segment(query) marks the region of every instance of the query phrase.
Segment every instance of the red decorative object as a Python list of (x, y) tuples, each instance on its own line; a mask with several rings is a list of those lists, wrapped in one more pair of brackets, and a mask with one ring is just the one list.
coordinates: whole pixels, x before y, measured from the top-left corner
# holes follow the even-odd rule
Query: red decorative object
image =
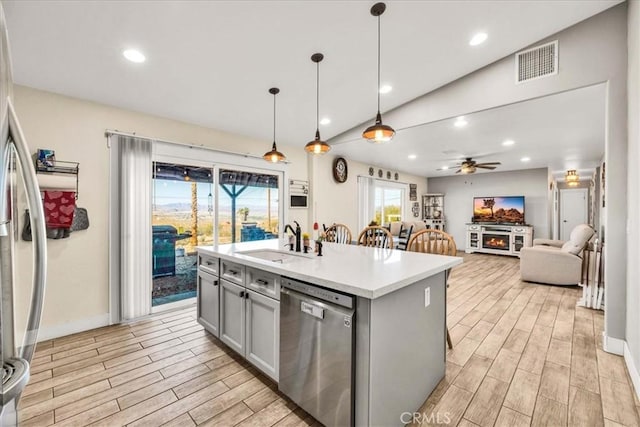
[(47, 227), (54, 228), (70, 228), (72, 224), (75, 208), (75, 192), (71, 191), (54, 191), (48, 190), (44, 192), (44, 208), (46, 223)]

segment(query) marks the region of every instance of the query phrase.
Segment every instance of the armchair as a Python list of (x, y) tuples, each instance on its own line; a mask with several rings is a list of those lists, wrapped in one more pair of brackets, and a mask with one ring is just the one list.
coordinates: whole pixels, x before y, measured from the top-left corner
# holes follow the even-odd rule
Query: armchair
[(534, 246), (522, 248), (520, 252), (520, 261), (521, 279), (525, 281), (557, 285), (575, 285), (580, 282), (582, 270), (582, 254), (583, 250), (595, 232), (589, 225), (581, 224), (574, 228), (571, 233), (568, 241), (541, 239), (534, 239)]

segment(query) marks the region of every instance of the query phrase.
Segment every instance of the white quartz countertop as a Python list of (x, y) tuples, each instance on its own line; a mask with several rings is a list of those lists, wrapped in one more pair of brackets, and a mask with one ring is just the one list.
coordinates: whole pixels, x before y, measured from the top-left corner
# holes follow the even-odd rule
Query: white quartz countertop
[(330, 243), (323, 243), (323, 256), (319, 257), (312, 253), (285, 263), (279, 263), (254, 257), (241, 252), (261, 250), (282, 250), (292, 254), (301, 255), (280, 246), (282, 242), (276, 239), (209, 246), (198, 246), (199, 251), (242, 264), (346, 293), (370, 299), (375, 299), (423, 279), (432, 276), (462, 263), (462, 258), (359, 246)]

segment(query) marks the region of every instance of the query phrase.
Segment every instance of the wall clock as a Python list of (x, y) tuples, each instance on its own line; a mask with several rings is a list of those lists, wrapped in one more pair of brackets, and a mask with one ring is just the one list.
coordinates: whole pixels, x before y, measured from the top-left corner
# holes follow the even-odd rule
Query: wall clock
[(347, 180), (348, 174), (347, 162), (343, 157), (339, 157), (334, 160), (333, 167), (333, 176), (336, 182), (343, 183)]

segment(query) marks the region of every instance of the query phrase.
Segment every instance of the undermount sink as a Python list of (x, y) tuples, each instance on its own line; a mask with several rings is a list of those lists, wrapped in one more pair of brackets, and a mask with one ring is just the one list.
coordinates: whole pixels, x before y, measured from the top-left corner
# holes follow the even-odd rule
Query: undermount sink
[(306, 260), (312, 259), (311, 255), (307, 255), (290, 251), (284, 251), (272, 249), (259, 249), (257, 250), (241, 251), (236, 253), (243, 255), (269, 261), (283, 264)]

